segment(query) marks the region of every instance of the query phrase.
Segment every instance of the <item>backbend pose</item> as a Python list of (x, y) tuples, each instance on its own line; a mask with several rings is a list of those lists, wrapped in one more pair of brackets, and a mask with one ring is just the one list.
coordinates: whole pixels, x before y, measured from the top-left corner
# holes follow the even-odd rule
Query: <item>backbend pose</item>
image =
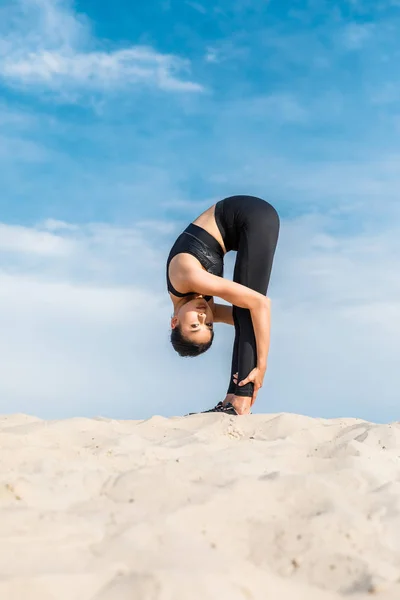
[[(188, 226), (175, 242), (167, 258), (167, 287), (174, 306), (174, 312), (171, 322), (171, 343), (180, 356), (196, 356), (204, 352), (211, 346), (214, 336), (214, 322), (224, 322), (236, 326), (230, 379), (226, 398), (208, 412), (223, 412), (229, 414), (248, 414), (262, 385), (267, 366), (270, 337), (270, 301), (266, 296), (280, 228), (279, 216), (271, 204), (257, 197), (240, 195), (226, 198), (213, 205)], [(223, 278), (223, 263), (225, 252), (237, 251), (233, 281)], [(224, 299), (233, 306), (214, 304), (214, 296)]]

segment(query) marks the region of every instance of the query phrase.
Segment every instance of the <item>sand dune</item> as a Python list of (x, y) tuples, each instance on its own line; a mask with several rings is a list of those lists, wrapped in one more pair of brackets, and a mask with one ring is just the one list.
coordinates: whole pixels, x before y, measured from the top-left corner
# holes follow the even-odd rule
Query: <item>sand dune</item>
[(340, 598), (396, 600), (400, 599), (400, 424), (378, 425), (354, 419), (321, 420), (295, 415), (255, 415), (239, 418), (213, 414), (166, 419), (158, 416), (145, 421), (121, 421), (79, 418), (62, 421), (45, 421), (24, 415), (0, 416), (0, 598), (6, 600), (264, 600), (332, 600)]

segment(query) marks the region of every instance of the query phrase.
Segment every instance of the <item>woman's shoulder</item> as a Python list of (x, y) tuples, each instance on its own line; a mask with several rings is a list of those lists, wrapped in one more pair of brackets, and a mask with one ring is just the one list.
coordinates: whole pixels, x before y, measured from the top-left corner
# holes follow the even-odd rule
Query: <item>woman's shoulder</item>
[(190, 281), (197, 270), (204, 270), (204, 269), (200, 262), (192, 255), (185, 253), (179, 253), (170, 260), (168, 267), (168, 276), (172, 285), (175, 289), (179, 289), (181, 293), (186, 293), (190, 291)]
[(190, 272), (194, 269), (203, 269), (203, 268), (200, 262), (196, 257), (189, 253), (181, 252), (172, 257), (169, 263), (170, 270), (184, 275), (188, 272)]

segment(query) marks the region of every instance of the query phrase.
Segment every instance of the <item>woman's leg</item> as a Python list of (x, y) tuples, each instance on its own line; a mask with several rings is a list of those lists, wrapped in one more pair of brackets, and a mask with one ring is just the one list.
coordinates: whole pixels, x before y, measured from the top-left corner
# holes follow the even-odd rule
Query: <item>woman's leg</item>
[(239, 323), (237, 316), (237, 307), (233, 305), (232, 310), (233, 318), (235, 330), (235, 336), (233, 348), (231, 368), (231, 375), (229, 384), (227, 394), (235, 394), (236, 389), (236, 385), (233, 380), (233, 375), (238, 372), (238, 362), (239, 340), (240, 336)]
[[(279, 232), (279, 217), (276, 211), (269, 203), (262, 201), (254, 202), (254, 198), (247, 203), (244, 196), (242, 218), (240, 223), (239, 242), (236, 259), (233, 280), (254, 290), (264, 295), (267, 293)], [(239, 307), (234, 307), (235, 328), (236, 332), (233, 353), (231, 379), (228, 390), (237, 396), (244, 397), (252, 397), (254, 386), (253, 382), (240, 387), (233, 383), (233, 374), (238, 372), (238, 381), (245, 379), (257, 363), (257, 352), (255, 336), (250, 311)]]

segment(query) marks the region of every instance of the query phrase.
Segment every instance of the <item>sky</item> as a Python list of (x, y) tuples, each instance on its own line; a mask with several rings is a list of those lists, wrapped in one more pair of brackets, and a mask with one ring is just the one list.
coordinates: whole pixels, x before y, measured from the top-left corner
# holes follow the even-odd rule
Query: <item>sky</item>
[[(165, 262), (170, 247), (185, 226), (216, 201), (233, 194), (254, 194), (271, 202), (281, 215), (281, 232), (268, 294), (272, 303), (271, 351), (267, 374), (254, 408), (256, 413), (294, 412), (319, 417), (355, 417), (380, 422), (398, 420), (400, 378), (398, 341), (400, 334), (400, 84), (398, 79), (400, 0), (214, 0), (149, 0), (145, 3), (112, 0), (0, 0), (0, 413), (29, 413), (46, 419), (78, 416), (141, 419), (156, 415), (171, 416), (209, 408), (226, 396), (234, 328), (218, 323), (211, 351), (195, 359), (178, 358), (169, 343), (169, 319), (173, 308), (165, 287)], [(226, 276), (231, 276), (235, 255), (227, 255)]]

